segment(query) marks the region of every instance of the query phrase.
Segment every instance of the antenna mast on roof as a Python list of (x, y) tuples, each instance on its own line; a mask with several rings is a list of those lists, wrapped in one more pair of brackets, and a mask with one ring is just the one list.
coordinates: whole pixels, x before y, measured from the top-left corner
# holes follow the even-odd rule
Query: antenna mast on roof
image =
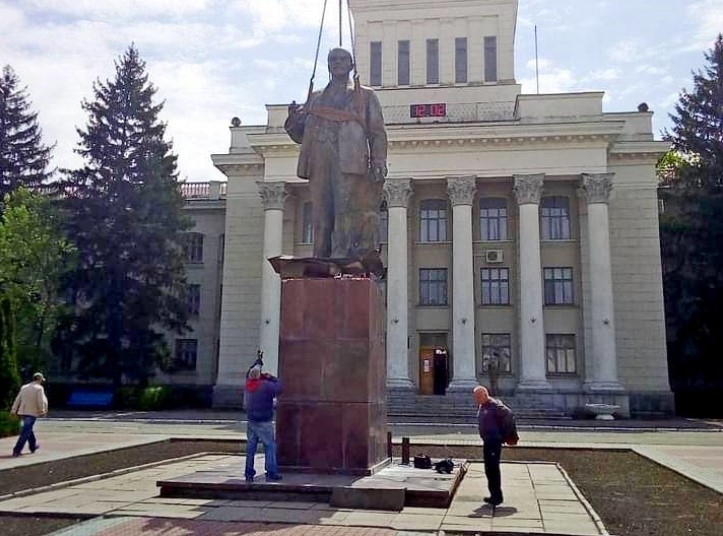
[(538, 44), (538, 36), (537, 25), (534, 26), (535, 42), (535, 55), (536, 77), (536, 84), (537, 94), (540, 95), (539, 74), (539, 67)]

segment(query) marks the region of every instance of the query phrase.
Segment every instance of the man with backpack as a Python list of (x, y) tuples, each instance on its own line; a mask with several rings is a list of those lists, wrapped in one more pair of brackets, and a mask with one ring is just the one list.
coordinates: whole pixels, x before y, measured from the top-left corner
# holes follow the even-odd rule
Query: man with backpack
[(484, 387), (479, 385), (473, 389), (474, 399), (478, 406), (477, 416), (480, 436), (483, 441), (483, 456), (490, 495), (483, 498), (484, 502), (495, 507), (503, 502), (503, 496), (501, 482), (500, 460), (503, 442), (513, 446), (520, 440), (517, 433), (515, 420), (512, 411), (500, 401), (489, 396), (488, 390)]

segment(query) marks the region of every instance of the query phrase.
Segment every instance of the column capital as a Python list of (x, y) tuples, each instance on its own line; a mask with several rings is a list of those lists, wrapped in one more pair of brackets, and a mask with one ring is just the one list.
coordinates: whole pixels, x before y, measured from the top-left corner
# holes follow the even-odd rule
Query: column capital
[(413, 192), (412, 183), (411, 179), (387, 179), (384, 184), (383, 191), (383, 196), (387, 203), (387, 207), (398, 207), (407, 208), (410, 199)]
[(614, 173), (582, 173), (582, 184), (580, 190), (586, 199), (588, 204), (599, 203), (608, 203), (613, 186), (612, 184)]
[(279, 210), (283, 210), (285, 201), (288, 195), (284, 182), (269, 182), (257, 181), (260, 197), (261, 195), (264, 210), (269, 210), (274, 209)]
[(514, 181), (513, 189), (515, 194), (518, 205), (529, 204), (539, 204), (542, 193), (545, 174), (539, 174), (513, 175)]
[(447, 178), (447, 191), (450, 199), (453, 206), (462, 205), (472, 205), (474, 201), (474, 197), (476, 190), (476, 177), (472, 176), (466, 176), (464, 177), (451, 177)]

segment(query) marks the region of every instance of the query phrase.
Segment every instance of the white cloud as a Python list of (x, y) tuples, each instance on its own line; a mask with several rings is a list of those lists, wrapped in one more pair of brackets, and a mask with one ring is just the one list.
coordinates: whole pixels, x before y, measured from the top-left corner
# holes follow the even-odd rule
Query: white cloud
[[(266, 32), (277, 32), (291, 26), (298, 27), (318, 27), (321, 19), (323, 3), (318, 0), (235, 0), (234, 7), (241, 12), (249, 14), (253, 18), (256, 30)], [(338, 12), (331, 7), (327, 7), (326, 19), (327, 23), (333, 26), (338, 16)], [(333, 2), (329, 4), (338, 5)]]
[(614, 61), (622, 63), (627, 63), (636, 61), (641, 56), (642, 44), (638, 39), (630, 39), (617, 42), (608, 52), (609, 57)]
[(664, 75), (667, 71), (666, 69), (652, 65), (647, 64), (643, 64), (636, 67), (635, 72), (637, 74), (643, 74), (647, 75), (656, 76)]
[(116, 20), (121, 19), (133, 19), (147, 17), (163, 16), (171, 18), (201, 11), (209, 4), (209, 0), (22, 0), (29, 5), (44, 12), (73, 17)]
[[(567, 68), (559, 67), (551, 60), (545, 57), (539, 57), (539, 83), (540, 93), (561, 93), (567, 91), (575, 91), (579, 89), (580, 82), (571, 69)], [(528, 94), (537, 92), (536, 62), (533, 58), (526, 63), (526, 69), (529, 74), (528, 76), (517, 81), (522, 85), (522, 92)]]
[(689, 49), (698, 50), (705, 50), (710, 49), (719, 33), (723, 32), (723, 0), (697, 0), (687, 8), (687, 13), (696, 25), (696, 34), (694, 37), (694, 41), (690, 43)]
[(619, 69), (613, 68), (609, 68), (605, 69), (600, 69), (592, 72), (588, 77), (592, 80), (598, 80), (609, 81), (616, 80), (620, 78), (620, 73)]

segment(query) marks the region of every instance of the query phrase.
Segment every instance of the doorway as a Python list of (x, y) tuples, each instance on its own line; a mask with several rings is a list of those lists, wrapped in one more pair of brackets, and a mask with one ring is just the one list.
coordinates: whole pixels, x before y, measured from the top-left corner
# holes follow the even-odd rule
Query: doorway
[(447, 346), (447, 333), (420, 333), (419, 369), (420, 373), (419, 394), (444, 396), (450, 380), (449, 376), (450, 366), (449, 352)]

